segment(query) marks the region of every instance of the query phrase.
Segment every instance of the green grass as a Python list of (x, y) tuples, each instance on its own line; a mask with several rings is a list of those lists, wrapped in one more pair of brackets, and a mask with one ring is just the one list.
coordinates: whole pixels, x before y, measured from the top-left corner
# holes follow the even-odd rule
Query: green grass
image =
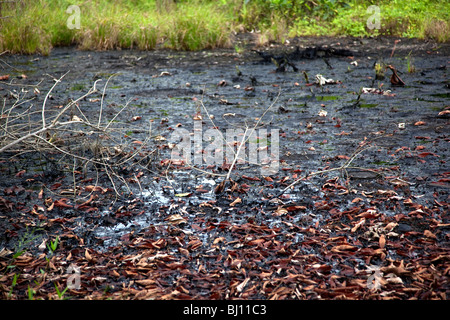
[(450, 33), (450, 2), (438, 0), (422, 0), (406, 1), (394, 0), (392, 1), (379, 1), (380, 15), (380, 29), (376, 29), (370, 30), (366, 24), (367, 20), (373, 13), (367, 11), (367, 5), (353, 4), (343, 9), (341, 13), (331, 20), (332, 28), (334, 34), (341, 35), (349, 34), (355, 36), (361, 36), (382, 35), (408, 37), (413, 37), (423, 39), (427, 38), (442, 42), (449, 41)]
[[(256, 31), (259, 43), (263, 45), (272, 41), (283, 42), (290, 37), (310, 35), (316, 36), (327, 35), (343, 36), (347, 35), (360, 37), (386, 35), (432, 39), (441, 42), (449, 41), (450, 33), (450, 2), (442, 0), (381, 1), (296, 0), (179, 0), (175, 3), (171, 0), (101, 0), (95, 1), (49, 0), (23, 0), (17, 3), (3, 3), (2, 8), (2, 16), (8, 18), (0, 19), (0, 52), (8, 50), (13, 53), (37, 53), (48, 54), (52, 47), (74, 45), (85, 50), (101, 50), (134, 48), (144, 50), (152, 50), (158, 48), (193, 51), (221, 47), (233, 47), (232, 40), (234, 32)], [(381, 25), (379, 29), (371, 30), (366, 26), (367, 19), (372, 15), (366, 9), (371, 4), (379, 4)], [(67, 22), (72, 13), (66, 12), (67, 8), (76, 3), (80, 9), (80, 29), (68, 29)]]

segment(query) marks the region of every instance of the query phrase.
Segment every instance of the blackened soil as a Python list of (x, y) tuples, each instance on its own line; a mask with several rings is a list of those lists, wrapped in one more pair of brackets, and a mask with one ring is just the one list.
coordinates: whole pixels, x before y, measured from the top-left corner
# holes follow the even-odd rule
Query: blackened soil
[[(355, 214), (373, 212), (366, 218), (397, 223), (397, 235), (414, 232), (421, 235), (430, 229), (429, 218), (435, 221), (436, 246), (448, 250), (450, 45), (404, 39), (297, 38), (287, 45), (274, 45), (263, 49), (254, 46), (250, 35), (238, 37), (236, 48), (199, 52), (141, 51), (86, 52), (74, 48), (57, 48), (48, 56), (1, 56), (2, 74), (10, 74), (10, 79), (0, 84), (6, 110), (15, 102), (14, 94), (26, 91), (33, 99), (14, 110), (25, 110), (34, 104), (34, 110), (40, 110), (45, 94), (59, 77), (70, 71), (51, 93), (50, 107), (63, 105), (87, 92), (97, 79), (100, 91), (78, 104), (86, 118), (97, 119), (103, 86), (111, 75), (106, 91), (105, 116), (111, 120), (124, 105), (122, 128), (129, 126), (131, 129), (119, 139), (143, 141), (151, 137), (147, 152), (156, 151), (145, 162), (129, 162), (115, 172), (130, 183), (125, 186), (116, 178), (115, 187), (123, 197), (116, 197), (110, 179), (100, 167), (76, 177), (78, 186), (98, 184), (108, 192), (99, 192), (90, 210), (77, 209), (72, 168), (60, 164), (61, 154), (6, 152), (0, 156), (0, 246), (15, 252), (21, 248), (38, 255), (43, 240), (61, 237), (61, 248), (74, 251), (88, 248), (99, 252), (112, 252), (125, 255), (140, 251), (136, 239), (177, 239), (192, 245), (186, 249), (195, 253), (198, 258), (220, 249), (222, 253), (237, 251), (238, 236), (248, 233), (248, 241), (277, 232), (276, 240), (292, 245), (289, 250), (305, 250), (314, 255), (325, 255), (319, 245), (306, 245), (312, 228), (319, 233), (326, 231), (331, 236), (347, 231), (349, 239), (358, 235), (351, 232), (361, 218)], [(251, 128), (262, 117), (258, 128), (279, 130), (279, 167), (273, 174), (261, 174), (261, 165), (239, 164), (231, 177), (237, 183), (233, 190), (226, 189), (223, 194), (215, 195), (214, 190), (223, 179), (227, 167), (218, 164), (208, 167), (204, 162), (195, 169), (175, 163), (170, 165), (170, 143), (175, 143), (173, 133), (178, 127), (194, 134), (194, 118), (201, 113), (203, 131), (217, 126), (221, 130)], [(378, 62), (395, 67), (406, 86), (392, 86), (388, 69), (384, 78), (375, 79), (374, 64)], [(338, 168), (347, 161), (353, 160), (347, 169), (312, 176), (308, 180), (298, 182), (278, 199), (272, 198), (296, 179), (317, 171)], [(154, 247), (174, 257), (183, 256), (183, 251), (176, 251), (177, 242)], [(360, 247), (369, 246), (373, 239), (363, 232), (373, 230), (363, 224), (352, 232), (361, 232)], [(387, 260), (409, 259), (398, 248), (386, 251)], [(226, 298), (205, 289), (192, 296)], [(315, 85), (317, 74), (334, 81), (334, 84)], [(50, 210), (48, 204), (62, 198), (68, 199), (66, 208), (61, 204)], [(382, 90), (385, 94), (361, 93), (363, 87)], [(370, 142), (373, 147), (355, 155), (359, 145)], [(184, 262), (188, 268), (198, 269), (195, 259)], [(178, 270), (168, 276), (168, 282), (175, 281)], [(341, 276), (342, 269), (333, 264), (333, 272)], [(214, 118), (213, 126), (200, 102)], [(262, 269), (271, 269), (270, 263), (259, 262)], [(252, 297), (265, 298), (270, 297), (261, 291)], [(192, 248), (196, 238), (201, 244), (199, 249)], [(38, 119), (40, 114), (27, 113), (32, 119)], [(360, 269), (368, 260), (358, 259)], [(25, 85), (37, 85), (39, 93)], [(169, 220), (178, 215), (185, 220)], [(207, 175), (204, 171), (222, 175)]]

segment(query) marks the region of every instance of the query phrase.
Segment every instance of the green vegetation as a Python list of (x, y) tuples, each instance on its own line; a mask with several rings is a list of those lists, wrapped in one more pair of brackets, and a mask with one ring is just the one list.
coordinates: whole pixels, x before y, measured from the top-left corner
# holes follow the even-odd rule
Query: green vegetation
[[(450, 33), (450, 3), (445, 0), (380, 1), (302, 0), (177, 0), (115, 0), (83, 1), (57, 0), (22, 0), (21, 1), (2, 3), (0, 25), (0, 50), (16, 53), (36, 53), (48, 54), (53, 46), (77, 45), (80, 49), (93, 50), (102, 50), (122, 48), (134, 48), (148, 50), (159, 48), (168, 48), (178, 50), (196, 50), (232, 46), (232, 37), (235, 32), (255, 31), (259, 44), (264, 45), (271, 41), (282, 42), (291, 37), (310, 35), (348, 35), (361, 37), (383, 35), (424, 38), (430, 38), (440, 42), (448, 42)], [(377, 5), (379, 9), (379, 28), (369, 29), (366, 22), (374, 20), (374, 12), (367, 10), (370, 5)], [(75, 4), (79, 10), (79, 17), (76, 11), (68, 9)], [(74, 24), (79, 21), (79, 28)]]

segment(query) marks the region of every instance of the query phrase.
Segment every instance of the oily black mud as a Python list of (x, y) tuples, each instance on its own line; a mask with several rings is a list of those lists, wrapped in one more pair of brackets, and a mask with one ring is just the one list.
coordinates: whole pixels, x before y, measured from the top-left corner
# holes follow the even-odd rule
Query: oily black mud
[[(134, 166), (130, 163), (118, 173), (127, 179), (141, 172), (138, 183), (130, 184), (131, 190), (117, 184), (122, 198), (110, 191), (99, 196), (95, 203), (96, 210), (86, 212), (71, 208), (56, 208), (50, 212), (36, 211), (46, 197), (64, 197), (62, 190), (74, 184), (69, 170), (63, 170), (56, 160), (38, 166), (43, 155), (28, 153), (23, 155), (7, 152), (2, 155), (0, 188), (1, 234), (0, 246), (14, 250), (25, 244), (34, 252), (43, 239), (52, 238), (70, 228), (75, 236), (62, 238), (65, 249), (85, 246), (102, 251), (128, 241), (131, 234), (149, 233), (154, 237), (175, 233), (199, 237), (207, 249), (215, 235), (227, 236), (225, 227), (212, 233), (197, 227), (203, 222), (218, 226), (225, 222), (238, 225), (249, 223), (284, 229), (290, 226), (320, 226), (331, 213), (316, 204), (327, 200), (342, 211), (352, 208), (355, 198), (364, 198), (368, 206), (379, 195), (389, 194), (402, 200), (413, 197), (414, 201), (429, 207), (448, 202), (448, 172), (449, 116), (445, 111), (449, 106), (449, 45), (414, 40), (385, 38), (370, 39), (310, 38), (292, 40), (290, 44), (259, 48), (254, 46), (250, 36), (243, 36), (235, 49), (194, 52), (159, 51), (147, 52), (129, 50), (101, 52), (79, 51), (75, 48), (55, 48), (49, 56), (2, 56), (2, 74), (9, 74), (11, 79), (0, 85), (5, 107), (15, 102), (10, 93), (29, 89), (33, 104), (38, 111), (47, 92), (58, 78), (68, 73), (52, 92), (52, 106), (63, 105), (83, 95), (98, 79), (97, 86), (102, 89), (108, 80), (105, 92), (106, 115), (111, 119), (124, 106), (122, 126), (131, 126), (125, 139), (143, 141), (151, 136), (152, 150), (157, 150), (147, 162)], [(219, 195), (214, 192), (229, 167), (219, 164), (209, 167), (204, 163), (198, 166), (201, 171), (185, 165), (171, 164), (171, 143), (175, 143), (173, 132), (180, 127), (194, 135), (194, 118), (200, 114), (202, 118), (202, 129), (248, 129), (258, 123), (258, 127), (279, 132), (279, 168), (272, 175), (261, 175), (261, 165), (238, 164), (231, 177), (236, 184), (235, 190), (227, 189)], [(375, 79), (374, 65), (379, 62), (395, 66), (406, 85), (401, 87), (391, 86), (389, 69), (382, 80)], [(352, 164), (344, 170), (314, 176), (296, 184), (277, 199), (272, 198), (298, 178), (318, 171), (340, 167), (351, 158)], [(85, 115), (94, 119), (98, 116), (100, 92), (78, 104)], [(376, 205), (378, 211), (388, 217), (408, 212), (407, 206), (381, 202)], [(303, 206), (306, 210), (288, 215), (272, 214), (280, 207)], [(423, 231), (426, 227), (407, 220), (399, 231)], [(372, 140), (374, 146), (357, 155), (358, 145)], [(103, 187), (110, 187), (110, 179), (104, 174), (95, 182)], [(315, 85), (316, 75), (333, 80), (331, 84)], [(373, 88), (385, 93), (362, 93), (362, 88)], [(97, 172), (85, 172), (85, 180), (98, 176)], [(185, 220), (173, 221), (168, 218), (177, 214)], [(44, 185), (46, 192), (41, 199), (37, 196)], [(30, 85), (36, 85), (40, 93), (33, 93)], [(290, 240), (299, 242), (303, 239), (301, 234)], [(343, 188), (326, 186), (327, 182)], [(39, 214), (47, 215), (41, 220)], [(443, 232), (440, 236), (446, 242)]]

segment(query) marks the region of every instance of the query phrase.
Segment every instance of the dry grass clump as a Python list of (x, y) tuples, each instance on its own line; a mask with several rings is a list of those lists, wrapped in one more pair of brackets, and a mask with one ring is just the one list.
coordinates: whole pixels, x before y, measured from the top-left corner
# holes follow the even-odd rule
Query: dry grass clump
[(429, 19), (431, 20), (426, 20), (424, 24), (424, 34), (425, 38), (433, 39), (434, 40), (438, 42), (446, 42), (450, 40), (450, 28), (449, 23), (450, 22), (437, 19)]

